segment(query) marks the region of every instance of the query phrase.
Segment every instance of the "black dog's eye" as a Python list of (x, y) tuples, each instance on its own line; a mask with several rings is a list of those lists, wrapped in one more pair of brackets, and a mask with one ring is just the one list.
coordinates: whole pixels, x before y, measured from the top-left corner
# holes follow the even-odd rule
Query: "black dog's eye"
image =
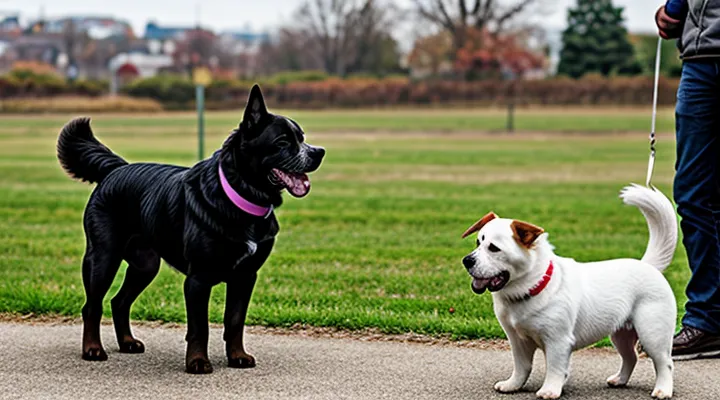
[(491, 243), (488, 247), (488, 250), (493, 253), (501, 251), (498, 247)]
[(275, 145), (281, 148), (285, 148), (290, 146), (290, 142), (286, 140), (279, 140), (275, 142)]

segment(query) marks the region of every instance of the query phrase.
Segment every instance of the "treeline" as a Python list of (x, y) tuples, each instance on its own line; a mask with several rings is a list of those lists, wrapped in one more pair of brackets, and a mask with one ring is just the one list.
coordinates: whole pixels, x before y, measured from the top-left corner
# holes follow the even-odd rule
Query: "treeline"
[[(648, 105), (652, 99), (652, 78), (647, 76), (606, 78), (598, 75), (588, 75), (581, 79), (558, 78), (509, 82), (497, 81), (449, 81), (445, 80), (413, 81), (404, 77), (371, 78), (361, 77), (341, 79), (316, 72), (290, 75), (281, 75), (260, 81), (266, 98), (274, 107), (297, 108), (337, 108), (448, 105), (483, 106), (503, 106), (511, 102), (520, 105)], [(194, 107), (195, 90), (192, 82), (178, 77), (164, 76), (137, 81), (124, 88), (124, 94), (133, 97), (150, 98), (160, 102), (168, 109), (188, 109)], [(210, 109), (235, 109), (243, 106), (249, 89), (254, 82), (220, 80), (212, 83), (207, 89), (207, 104)], [(677, 79), (663, 78), (660, 83), (660, 105), (673, 105), (678, 84)]]
[[(260, 81), (266, 98), (273, 107), (298, 108), (340, 108), (438, 105), (501, 106), (513, 102), (518, 105), (650, 105), (652, 93), (652, 78), (647, 76), (606, 78), (598, 75), (589, 75), (580, 79), (558, 78), (509, 82), (499, 81), (413, 81), (404, 77), (371, 78), (357, 77), (341, 79), (313, 71), (301, 73), (277, 75)], [(99, 96), (107, 93), (107, 82), (81, 81), (70, 83), (54, 76), (16, 71), (8, 76), (0, 77), (0, 99), (69, 96)], [(123, 88), (123, 95), (130, 97), (156, 100), (167, 110), (193, 109), (196, 89), (190, 80), (178, 76), (166, 75), (136, 81)], [(216, 80), (206, 89), (207, 104), (209, 109), (236, 109), (243, 107), (249, 89), (254, 82), (244, 81)], [(660, 105), (670, 105), (674, 103), (678, 83), (677, 79), (663, 78), (660, 83)]]

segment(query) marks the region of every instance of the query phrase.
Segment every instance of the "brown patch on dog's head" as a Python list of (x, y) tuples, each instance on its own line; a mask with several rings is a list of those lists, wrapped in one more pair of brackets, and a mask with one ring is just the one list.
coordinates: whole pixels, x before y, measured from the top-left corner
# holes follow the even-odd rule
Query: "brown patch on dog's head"
[(542, 228), (526, 222), (514, 220), (511, 224), (511, 228), (513, 232), (513, 236), (516, 241), (521, 245), (527, 248), (531, 248), (536, 239), (542, 234), (544, 233), (544, 229)]
[(462, 238), (465, 238), (471, 234), (476, 232), (480, 230), (485, 225), (492, 220), (499, 217), (493, 212), (490, 212), (487, 214), (469, 228), (463, 233)]

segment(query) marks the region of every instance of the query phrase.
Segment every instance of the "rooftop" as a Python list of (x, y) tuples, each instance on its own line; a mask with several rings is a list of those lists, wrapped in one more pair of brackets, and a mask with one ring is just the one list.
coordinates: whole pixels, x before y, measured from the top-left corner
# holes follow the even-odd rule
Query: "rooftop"
[(181, 35), (188, 31), (196, 29), (196, 26), (180, 27), (167, 27), (169, 26), (162, 27), (154, 22), (148, 22), (145, 29), (144, 38), (150, 40), (165, 40), (173, 38), (177, 38)]
[(270, 36), (268, 32), (256, 33), (248, 31), (225, 31), (220, 34), (222, 35), (226, 35), (231, 37), (236, 40), (243, 41), (252, 42), (256, 41), (261, 42), (266, 42), (270, 40)]

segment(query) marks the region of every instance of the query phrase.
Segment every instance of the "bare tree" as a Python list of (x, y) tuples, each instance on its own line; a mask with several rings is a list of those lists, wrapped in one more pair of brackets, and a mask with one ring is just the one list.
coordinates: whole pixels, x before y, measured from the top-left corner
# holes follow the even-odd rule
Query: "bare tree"
[(333, 73), (341, 74), (345, 73), (345, 68), (349, 54), (353, 50), (350, 47), (355, 16), (357, 9), (357, 1), (351, 0), (308, 0), (300, 8), (297, 13), (297, 22), (302, 32), (303, 30), (306, 38), (310, 39), (309, 44), (310, 50), (315, 52), (322, 62), (326, 71)]
[(359, 58), (371, 56), (378, 48), (382, 41), (390, 37), (391, 23), (394, 17), (392, 4), (381, 4), (381, 0), (306, 0), (297, 12), (296, 21), (297, 30), (306, 41), (305, 49), (314, 53), (320, 61), (327, 72), (344, 76), (350, 70), (364, 63)]
[(548, 1), (540, 0), (508, 0), (504, 1), (494, 0), (413, 0), (417, 12), (421, 18), (452, 34), (455, 49), (463, 48), (467, 35), (468, 29), (486, 30), (490, 33), (495, 35), (500, 33), (515, 20), (529, 11), (536, 11)]
[(400, 56), (398, 45), (393, 36), (393, 31), (401, 20), (399, 11), (392, 0), (305, 0), (294, 14), (293, 22), (284, 26), (274, 35), (272, 41), (264, 44), (257, 60), (262, 72), (267, 74), (287, 70), (323, 70), (328, 73), (343, 76), (353, 73), (364, 72), (375, 74), (383, 74), (395, 72), (399, 68)]
[(187, 44), (186, 42), (187, 49), (194, 64), (201, 63), (207, 63), (211, 56), (215, 54), (216, 50), (216, 37), (212, 32), (198, 28), (197, 29), (191, 30), (187, 32)]
[(306, 36), (304, 32), (297, 29), (287, 28), (282, 28), (274, 35), (271, 41), (263, 43), (258, 54), (256, 63), (259, 67), (258, 69), (261, 74), (268, 75), (284, 71), (315, 70), (324, 70), (325, 66), (320, 57), (313, 51), (308, 51), (308, 43), (312, 43), (313, 39)]
[(92, 41), (89, 37), (87, 31), (83, 31), (79, 30), (74, 21), (70, 18), (65, 21), (62, 31), (62, 40), (68, 63), (68, 68), (80, 68), (85, 54)]
[(79, 51), (81, 51), (86, 43), (82, 43), (81, 33), (77, 29), (76, 25), (72, 19), (67, 19), (64, 24), (62, 33), (65, 50), (67, 54), (70, 66), (77, 63), (76, 56)]
[(399, 61), (399, 50), (390, 30), (402, 21), (401, 12), (393, 3), (381, 4), (373, 0), (365, 2), (356, 14), (353, 35), (355, 52), (348, 66), (349, 72), (362, 71), (372, 71), (378, 73), (386, 73), (388, 69), (396, 68)]

